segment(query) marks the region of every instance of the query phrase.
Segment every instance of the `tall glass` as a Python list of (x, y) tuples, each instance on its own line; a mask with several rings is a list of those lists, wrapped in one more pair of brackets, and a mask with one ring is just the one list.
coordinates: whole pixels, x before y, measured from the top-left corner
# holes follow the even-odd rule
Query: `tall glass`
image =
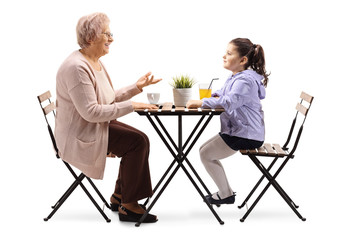
[(209, 83), (200, 83), (199, 86), (199, 92), (200, 100), (204, 98), (209, 98), (211, 97), (211, 93), (212, 91), (211, 86), (209, 89)]

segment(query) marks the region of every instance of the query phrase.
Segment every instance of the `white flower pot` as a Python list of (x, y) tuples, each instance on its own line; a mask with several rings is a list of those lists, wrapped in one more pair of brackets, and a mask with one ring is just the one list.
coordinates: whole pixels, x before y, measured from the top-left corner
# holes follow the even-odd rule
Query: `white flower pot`
[(182, 107), (186, 106), (186, 104), (190, 99), (191, 101), (192, 92), (192, 88), (187, 88), (177, 89), (175, 88), (173, 89), (174, 105), (178, 107)]

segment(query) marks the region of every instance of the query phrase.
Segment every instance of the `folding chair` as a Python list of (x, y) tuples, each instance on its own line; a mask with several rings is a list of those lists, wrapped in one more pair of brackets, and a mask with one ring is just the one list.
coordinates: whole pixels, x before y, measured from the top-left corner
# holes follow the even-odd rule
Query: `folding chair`
[[(53, 208), (52, 212), (50, 213), (48, 217), (44, 218), (44, 221), (48, 221), (55, 213), (76, 188), (79, 184), (86, 194), (107, 222), (111, 221), (97, 203), (83, 184), (82, 181), (85, 177), (89, 182), (90, 184), (96, 192), (103, 202), (106, 207), (110, 209), (110, 207), (100, 192), (94, 184), (92, 180), (83, 173), (82, 173), (77, 176), (75, 172), (67, 162), (63, 161), (63, 162), (72, 175), (76, 179), (63, 195), (55, 204), (52, 208)], [(60, 159), (60, 158), (52, 129), (48, 121), (47, 115), (52, 112), (55, 118), (55, 103), (50, 101), (51, 95), (50, 90), (37, 97), (43, 112), (47, 125), (48, 130), (50, 135), (57, 158)], [(50, 103), (43, 108), (43, 105), (46, 100)]]
[[(275, 179), (288, 161), (294, 157), (294, 153), (298, 145), (303, 129), (304, 124), (309, 110), (313, 100), (313, 97), (303, 92), (302, 92), (300, 96), (301, 100), (296, 106), (296, 114), (291, 126), (289, 134), (287, 139), (285, 143), (282, 147), (278, 144), (272, 144), (266, 143), (261, 147), (256, 149), (250, 150), (240, 150), (241, 154), (246, 155), (251, 159), (263, 175), (256, 184), (245, 199), (244, 201), (238, 208), (245, 206), (250, 198), (263, 180), (265, 177), (269, 182), (265, 187), (251, 206), (240, 220), (243, 223), (247, 217), (270, 186), (271, 184), (285, 201), (289, 206), (302, 221), (306, 221), (306, 218), (302, 217), (297, 210), (298, 207), (283, 189)], [(299, 127), (299, 129), (292, 149), (287, 148), (292, 136), (295, 127), (299, 111), (303, 116), (303, 120)], [(272, 157), (274, 158), (270, 165), (266, 169), (259, 160), (258, 157), (266, 157), (264, 158)], [(281, 165), (279, 166), (274, 175), (270, 175), (270, 171), (276, 162), (280, 158), (285, 158)], [(303, 105), (307, 101), (307, 107)]]

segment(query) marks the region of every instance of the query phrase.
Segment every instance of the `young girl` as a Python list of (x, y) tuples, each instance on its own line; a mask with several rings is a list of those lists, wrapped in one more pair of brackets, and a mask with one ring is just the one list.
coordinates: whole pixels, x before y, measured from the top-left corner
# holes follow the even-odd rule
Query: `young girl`
[(221, 132), (210, 139), (200, 147), (200, 158), (206, 169), (218, 187), (219, 191), (206, 197), (210, 204), (231, 204), (235, 202), (235, 195), (229, 184), (224, 170), (219, 160), (223, 159), (232, 155), (241, 149), (252, 149), (260, 147), (263, 144), (265, 131), (264, 126), (264, 117), (260, 100), (265, 98), (265, 88), (268, 82), (268, 75), (265, 69), (265, 61), (263, 48), (257, 44), (253, 44), (249, 39), (243, 38), (236, 38), (231, 41), (227, 47), (226, 53), (223, 57), (224, 61), (224, 68), (232, 72), (222, 88), (214, 93), (211, 98), (205, 98), (202, 100), (190, 100), (187, 105), (188, 108), (224, 108), (225, 112), (221, 114), (220, 118), (221, 122)]

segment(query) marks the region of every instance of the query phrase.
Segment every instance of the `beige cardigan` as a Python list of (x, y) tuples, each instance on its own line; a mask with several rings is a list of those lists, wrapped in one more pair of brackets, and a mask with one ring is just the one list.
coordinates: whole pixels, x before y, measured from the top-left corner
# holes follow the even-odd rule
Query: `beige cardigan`
[[(102, 179), (104, 173), (108, 143), (108, 125), (109, 121), (127, 114), (133, 111), (132, 105), (130, 99), (135, 95), (141, 92), (134, 84), (124, 88), (115, 91), (115, 103), (108, 105), (103, 104), (105, 100), (99, 89), (93, 69), (83, 55), (79, 51), (75, 51), (63, 62), (58, 71), (56, 79), (56, 106), (55, 137), (60, 157), (65, 161), (82, 171), (86, 176), (97, 179)], [(100, 63), (112, 85), (108, 74), (102, 63)]]

